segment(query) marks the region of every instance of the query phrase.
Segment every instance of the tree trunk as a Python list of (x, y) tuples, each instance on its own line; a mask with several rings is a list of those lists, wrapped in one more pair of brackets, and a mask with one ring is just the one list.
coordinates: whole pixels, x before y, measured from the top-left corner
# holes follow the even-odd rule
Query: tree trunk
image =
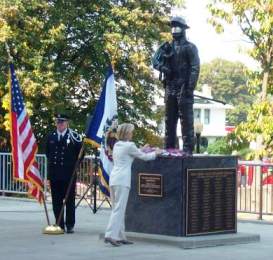
[(263, 102), (266, 99), (267, 95), (267, 88), (269, 77), (269, 72), (270, 71), (266, 70), (263, 75), (262, 88), (262, 93), (261, 98)]
[(269, 74), (271, 70), (272, 63), (272, 59), (273, 45), (270, 40), (269, 45), (270, 43), (270, 48), (267, 50), (266, 57), (264, 65), (265, 65), (263, 69), (264, 69), (262, 85), (262, 93), (261, 98), (263, 102), (266, 99), (267, 95), (267, 88), (269, 80)]

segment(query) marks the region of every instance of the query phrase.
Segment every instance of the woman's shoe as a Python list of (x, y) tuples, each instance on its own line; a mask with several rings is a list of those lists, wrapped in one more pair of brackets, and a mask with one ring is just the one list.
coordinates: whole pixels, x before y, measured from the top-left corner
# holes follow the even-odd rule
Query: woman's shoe
[(109, 243), (114, 246), (119, 247), (117, 246), (121, 246), (121, 244), (117, 241), (111, 238), (105, 238), (104, 241), (105, 243)]
[(135, 244), (131, 241), (127, 240), (120, 240), (116, 242), (119, 242), (121, 244), (128, 245)]

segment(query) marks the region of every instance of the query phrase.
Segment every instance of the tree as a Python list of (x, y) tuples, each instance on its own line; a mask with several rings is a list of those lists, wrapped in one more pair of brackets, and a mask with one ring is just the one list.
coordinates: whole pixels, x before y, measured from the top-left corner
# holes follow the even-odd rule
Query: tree
[(200, 89), (202, 85), (207, 84), (212, 88), (212, 95), (215, 99), (222, 100), (227, 103), (235, 106), (235, 109), (228, 111), (227, 115), (227, 119), (230, 125), (237, 125), (241, 122), (246, 120), (247, 111), (250, 106), (253, 102), (254, 98), (249, 92), (247, 86), (247, 74), (249, 70), (245, 65), (240, 62), (235, 62), (224, 60), (219, 58), (215, 59), (208, 63), (202, 64), (198, 84), (198, 89)]
[(260, 150), (258, 155), (272, 156), (273, 139), (273, 134), (272, 123), (273, 119), (272, 110), (272, 102), (271, 95), (273, 91), (273, 6), (273, 0), (242, 0), (238, 1), (232, 0), (211, 0), (208, 7), (212, 15), (210, 21), (215, 27), (218, 32), (222, 32), (224, 29), (224, 22), (231, 23), (236, 21), (239, 25), (243, 33), (252, 44), (252, 49), (249, 50), (249, 55), (259, 62), (261, 70), (252, 74), (252, 81), (250, 81), (251, 90), (253, 94), (260, 92), (260, 97), (253, 105), (248, 115), (247, 122), (241, 124), (236, 131), (237, 135), (249, 141), (261, 139), (263, 140), (263, 149)]
[(209, 20), (215, 27), (218, 32), (222, 32), (224, 29), (223, 23), (224, 21), (228, 23), (237, 22), (245, 36), (249, 39), (253, 46), (253, 47), (249, 52), (250, 56), (259, 62), (262, 70), (259, 76), (261, 87), (261, 96), (262, 100), (266, 99), (267, 93), (272, 91), (273, 69), (272, 63), (273, 59), (273, 1), (271, 0), (242, 0), (238, 1), (234, 0), (211, 0), (211, 2), (208, 6), (213, 18)]
[(259, 158), (264, 156), (267, 157), (273, 157), (273, 123), (272, 125), (273, 118), (272, 101), (262, 101), (254, 104), (252, 108), (248, 114), (247, 122), (239, 125), (235, 132), (237, 136), (243, 140), (247, 140), (248, 142), (255, 141), (260, 145), (260, 148), (253, 152), (253, 153), (249, 155), (253, 158)]
[[(84, 131), (87, 114), (92, 112), (100, 92), (106, 66), (111, 62), (114, 66), (116, 79), (119, 83), (117, 91), (120, 119), (133, 122), (141, 127), (151, 128), (147, 119), (153, 119), (153, 113), (152, 108), (157, 89), (150, 64), (150, 60), (154, 45), (169, 37), (168, 18), (172, 5), (177, 1), (158, 0), (154, 1), (146, 0), (142, 1), (98, 0), (85, 1), (81, 0), (30, 0), (5, 0), (0, 2), (0, 69), (6, 73), (0, 76), (0, 87), (3, 95), (7, 95), (7, 57), (4, 45), (5, 41), (10, 47), (16, 69), (31, 118), (34, 131), (39, 142), (42, 143), (46, 134), (53, 125), (53, 114), (60, 109), (68, 111), (74, 123), (73, 127), (80, 131)], [(0, 111), (2, 116), (4, 111)]]

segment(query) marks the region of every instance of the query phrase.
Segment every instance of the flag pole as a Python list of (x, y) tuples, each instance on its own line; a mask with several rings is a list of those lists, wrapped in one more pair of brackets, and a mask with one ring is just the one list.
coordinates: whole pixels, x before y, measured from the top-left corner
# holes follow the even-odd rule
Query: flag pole
[(75, 164), (73, 172), (70, 180), (69, 185), (66, 192), (62, 207), (59, 215), (56, 224), (59, 228), (60, 226), (61, 219), (64, 211), (64, 208), (68, 199), (68, 197), (72, 187), (74, 181), (77, 173), (77, 169), (80, 163), (82, 155), (83, 155), (84, 147), (84, 141), (81, 146), (81, 148), (79, 153), (78, 158)]
[(94, 189), (93, 193), (94, 201), (93, 213), (95, 214), (97, 211), (97, 184), (98, 168), (98, 149), (99, 148), (95, 147), (95, 172), (94, 185)]
[(42, 200), (44, 207), (46, 215), (47, 222), (48, 226), (50, 226), (50, 222), (48, 212), (47, 206), (45, 200), (44, 193), (42, 193)]
[[(100, 165), (98, 164), (103, 164), (104, 159), (111, 163), (111, 159), (107, 157), (105, 152), (100, 151), (100, 161), (98, 158), (98, 148), (102, 142), (104, 137), (106, 140), (106, 136), (101, 136), (101, 130), (103, 130), (103, 134), (105, 135), (108, 130), (112, 128), (112, 124), (117, 120), (117, 105), (114, 76), (112, 66), (108, 66), (108, 67), (102, 87), (101, 93), (94, 110), (92, 119), (90, 118), (89, 122), (86, 129), (86, 139), (89, 139), (93, 149), (92, 149), (95, 156), (95, 180), (93, 184), (94, 189), (93, 193), (94, 203), (93, 213), (95, 214), (102, 204), (97, 208), (97, 195), (96, 191), (98, 187), (98, 185), (102, 184), (102, 187), (106, 189), (102, 192), (106, 195), (106, 190), (108, 190), (107, 183), (108, 180), (104, 179), (103, 174), (99, 169)], [(111, 165), (107, 168), (106, 173), (109, 177)], [(103, 185), (102, 182), (106, 184), (106, 186)], [(110, 100), (105, 101), (106, 98)]]
[(13, 60), (13, 57), (11, 55), (9, 46), (7, 42), (5, 42), (5, 48), (8, 55), (8, 61), (10, 64)]
[(45, 228), (43, 233), (46, 234), (58, 235), (59, 234), (64, 234), (64, 231), (60, 226), (61, 219), (63, 214), (66, 203), (74, 181), (76, 176), (77, 170), (78, 167), (84, 150), (84, 143), (82, 143), (80, 151), (71, 176), (68, 187), (66, 191), (65, 197), (63, 202), (61, 210), (57, 219), (56, 225), (52, 225)]
[[(47, 229), (50, 229), (51, 225), (50, 227), (50, 223), (48, 211), (44, 196), (44, 191), (42, 194), (42, 201), (43, 203), (46, 216), (46, 220), (47, 220), (48, 227), (44, 228), (44, 231), (42, 232), (46, 232)], [(13, 58), (10, 52), (10, 48), (7, 42), (5, 42), (5, 47), (8, 57), (8, 62), (11, 63), (12, 63), (13, 59)]]

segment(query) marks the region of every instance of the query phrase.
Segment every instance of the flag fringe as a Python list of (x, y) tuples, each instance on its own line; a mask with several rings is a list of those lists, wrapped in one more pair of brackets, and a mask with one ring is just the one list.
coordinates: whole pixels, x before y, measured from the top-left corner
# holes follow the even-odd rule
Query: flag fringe
[(93, 147), (100, 148), (100, 144), (96, 142), (95, 141), (88, 138), (84, 138), (84, 143), (86, 143), (92, 145)]

